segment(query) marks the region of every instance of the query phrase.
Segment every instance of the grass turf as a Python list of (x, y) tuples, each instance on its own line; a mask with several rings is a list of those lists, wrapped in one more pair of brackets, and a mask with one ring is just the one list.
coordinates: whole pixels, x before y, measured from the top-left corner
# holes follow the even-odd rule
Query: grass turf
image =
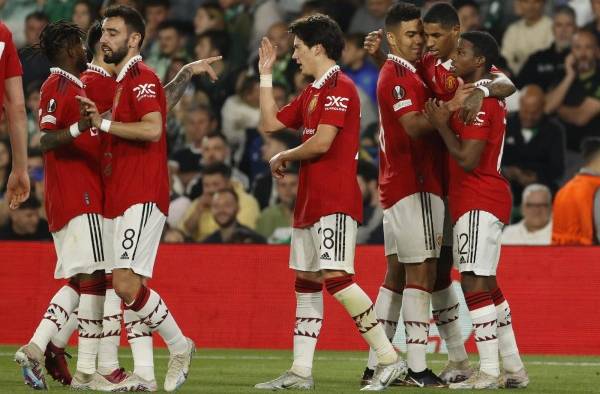
[[(252, 389), (255, 383), (269, 380), (277, 376), (291, 365), (291, 351), (219, 349), (202, 350), (196, 353), (189, 378), (185, 385), (180, 389), (179, 393), (258, 393), (262, 391)], [(522, 392), (527, 394), (540, 393), (600, 393), (600, 357), (546, 356), (525, 356), (524, 361), (528, 370), (531, 382), (529, 387)], [(334, 352), (318, 351), (315, 359), (314, 376), (317, 392), (328, 393), (350, 393), (359, 391), (358, 383), (365, 365), (366, 354), (361, 352)], [(0, 346), (0, 393), (21, 393), (34, 391), (23, 384), (20, 369), (12, 359), (17, 346)], [(162, 388), (169, 353), (164, 349), (156, 349), (155, 354), (155, 366), (158, 385)], [(416, 389), (404, 387), (389, 388), (387, 392), (422, 393), (439, 393), (442, 389)], [(445, 355), (429, 355), (430, 366), (436, 373), (444, 367)], [(133, 367), (129, 349), (122, 349), (121, 354), (122, 366), (129, 370)], [(65, 392), (71, 391), (48, 378), (51, 392)], [(69, 363), (73, 371), (75, 364), (75, 357)], [(71, 348), (70, 352), (75, 355), (76, 349)]]

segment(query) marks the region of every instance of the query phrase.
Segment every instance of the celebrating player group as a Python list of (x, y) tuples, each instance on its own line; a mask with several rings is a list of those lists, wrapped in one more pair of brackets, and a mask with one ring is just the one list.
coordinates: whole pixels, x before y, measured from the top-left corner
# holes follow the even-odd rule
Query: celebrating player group
[[(368, 34), (364, 46), (381, 68), (377, 88), (379, 112), (379, 189), (384, 213), (383, 222), (387, 271), (374, 304), (353, 278), (357, 228), (362, 220), (362, 197), (356, 178), (359, 145), (360, 101), (355, 85), (336, 65), (345, 44), (339, 25), (328, 16), (318, 14), (298, 19), (288, 27), (293, 39), (293, 57), (304, 75), (315, 79), (289, 104), (279, 109), (273, 96), (272, 70), (277, 51), (266, 37), (259, 49), (261, 131), (274, 134), (286, 128), (301, 131), (303, 144), (275, 155), (269, 163), (273, 177), (283, 177), (290, 162), (300, 162), (298, 194), (294, 214), (289, 266), (295, 272), (296, 322), (293, 332), (293, 362), (291, 368), (275, 379), (255, 385), (256, 390), (313, 389), (312, 363), (324, 316), (323, 287), (345, 308), (371, 350), (361, 381), (363, 391), (381, 391), (391, 385), (461, 389), (522, 388), (530, 383), (512, 331), (510, 308), (496, 280), (502, 227), (510, 220), (511, 196), (507, 181), (499, 173), (505, 129), (505, 98), (516, 90), (510, 80), (493, 65), (499, 55), (498, 45), (487, 32), (461, 33), (456, 9), (444, 2), (433, 5), (422, 19), (419, 8), (400, 1), (388, 10), (384, 29)], [(55, 277), (69, 280), (55, 295), (29, 343), (15, 353), (27, 384), (36, 389), (47, 389), (43, 366), (54, 379), (78, 389), (109, 391), (156, 391), (151, 334), (157, 330), (171, 352), (163, 389), (170, 392), (183, 385), (188, 375), (195, 344), (183, 334), (161, 296), (145, 284), (151, 276), (169, 202), (165, 127), (167, 112), (179, 99), (193, 74), (217, 78), (210, 65), (217, 57), (189, 63), (165, 88), (139, 55), (145, 32), (144, 21), (137, 11), (123, 5), (107, 8), (103, 21), (89, 30), (85, 46), (94, 59), (87, 65), (82, 33), (73, 23), (59, 22), (48, 25), (41, 34), (40, 47), (54, 66), (41, 91), (40, 112), (41, 145), (44, 152), (46, 208), (58, 258)], [(454, 263), (461, 275), (461, 284), (473, 324), (480, 362), (477, 371), (470, 366), (459, 327), (458, 298), (449, 278)], [(428, 368), (426, 357), (430, 308), (441, 336), (448, 348), (448, 363), (438, 375)], [(131, 374), (119, 366), (118, 348), (123, 319), (135, 366)], [(77, 367), (72, 377), (65, 362), (64, 346), (77, 326), (79, 331)], [(400, 314), (406, 328), (406, 361), (391, 344)], [(389, 53), (380, 52), (384, 39)]]

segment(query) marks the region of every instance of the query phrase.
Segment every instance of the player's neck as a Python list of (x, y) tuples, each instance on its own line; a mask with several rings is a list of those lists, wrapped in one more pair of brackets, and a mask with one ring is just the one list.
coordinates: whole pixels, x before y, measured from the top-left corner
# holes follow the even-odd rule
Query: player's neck
[(79, 78), (80, 74), (80, 70), (77, 68), (75, 64), (57, 64), (57, 67), (78, 78)]
[(128, 63), (133, 57), (140, 55), (139, 51), (132, 52), (130, 51), (123, 59), (121, 62), (115, 65), (115, 71), (116, 75), (120, 75), (120, 74), (122, 70)]
[(316, 66), (316, 70), (313, 76), (316, 81), (320, 80), (323, 75), (332, 67), (336, 65), (336, 64), (335, 60), (328, 59), (317, 65)]
[(108, 64), (102, 60), (102, 56), (96, 57), (95, 55), (92, 59), (91, 64), (100, 67), (106, 71), (110, 73), (111, 73), (114, 68), (114, 66)]
[(468, 76), (466, 76), (462, 77), (465, 83), (474, 83), (482, 79), (492, 79), (491, 75), (487, 72), (479, 69), (474, 72)]
[(404, 54), (400, 51), (392, 48), (390, 51), (391, 54), (395, 56), (399, 57), (414, 66), (416, 62), (408, 60), (411, 57)]

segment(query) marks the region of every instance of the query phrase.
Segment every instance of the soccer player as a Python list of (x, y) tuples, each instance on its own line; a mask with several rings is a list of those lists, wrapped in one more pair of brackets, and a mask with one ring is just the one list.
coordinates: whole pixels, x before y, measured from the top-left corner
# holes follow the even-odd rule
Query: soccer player
[[(509, 183), (500, 175), (500, 165), (505, 132), (505, 104), (500, 100), (490, 97), (483, 100), (483, 105), (472, 124), (466, 124), (457, 113), (449, 111), (445, 104), (431, 100), (426, 105), (426, 114), (443, 139), (451, 157), (449, 172), (449, 203), (453, 229), (453, 256), (461, 274), (461, 283), (473, 323), (476, 343), (480, 358), (480, 369), (467, 380), (450, 384), (450, 389), (470, 389), (497, 388), (499, 384), (507, 388), (527, 387), (529, 380), (519, 355), (511, 322), (510, 308), (497, 283), (496, 274), (500, 253), (500, 240), (503, 226), (510, 220), (511, 198)], [(499, 53), (497, 42), (489, 34), (481, 32), (470, 32), (461, 34), (457, 50), (452, 59), (456, 74), (466, 82), (480, 86), (489, 82), (492, 77), (491, 68)], [(504, 376), (499, 379), (499, 351), (503, 362)]]
[(22, 85), (22, 69), (16, 48), (13, 42), (11, 33), (4, 23), (0, 21), (0, 41), (4, 45), (3, 50), (0, 54), (0, 108), (4, 108), (8, 122), (8, 131), (11, 145), (12, 163), (11, 172), (8, 179), (6, 192), (4, 197), (11, 209), (15, 209), (29, 197), (30, 185), (27, 169), (27, 124), (24, 97)]
[(40, 35), (40, 49), (48, 58), (54, 67), (41, 89), (40, 110), (41, 147), (44, 152), (45, 199), (49, 225), (58, 259), (54, 277), (69, 279), (68, 283), (55, 294), (48, 309), (29, 343), (18, 350), (14, 359), (22, 366), (26, 383), (36, 389), (47, 389), (41, 365), (43, 355), (50, 340), (66, 323), (72, 311), (78, 306), (79, 340), (77, 370), (71, 383), (73, 388), (86, 388), (95, 370), (96, 355), (102, 324), (102, 306), (104, 299), (104, 251), (102, 243), (102, 214), (103, 197), (99, 174), (100, 168), (100, 144), (98, 134), (90, 131), (90, 122), (81, 118), (76, 96), (85, 95), (83, 83), (77, 76), (86, 68), (86, 59), (82, 41), (83, 33), (76, 25), (68, 22), (60, 22), (47, 25)]
[(295, 206), (290, 258), (290, 266), (296, 273), (295, 285), (297, 301), (294, 335), (294, 359), (291, 369), (272, 381), (256, 384), (255, 388), (271, 390), (290, 388), (311, 390), (314, 386), (312, 371), (314, 352), (323, 320), (323, 282), (328, 292), (338, 300), (352, 317), (362, 336), (376, 352), (378, 363), (373, 379), (363, 390), (382, 390), (406, 370), (405, 363), (397, 354), (377, 320), (371, 300), (353, 280), (355, 243), (357, 224), (362, 219), (361, 196), (356, 177), (359, 136), (360, 104), (355, 86), (336, 64), (344, 45), (343, 35), (337, 23), (327, 16), (316, 14), (298, 20), (291, 24), (289, 30), (294, 36), (294, 58), (299, 65), (302, 73), (315, 79), (295, 100), (278, 111), (272, 92), (272, 68), (277, 54), (267, 38), (263, 38), (259, 52), (261, 129), (269, 133), (288, 128), (303, 129), (303, 143), (298, 147), (281, 152), (270, 160), (271, 171), (275, 177), (282, 177), (284, 168), (292, 161), (300, 161), (298, 198)]
[[(169, 183), (167, 173), (165, 128), (167, 105), (164, 89), (155, 73), (144, 64), (139, 53), (145, 35), (145, 26), (142, 16), (134, 9), (125, 5), (107, 8), (102, 26), (101, 45), (106, 63), (115, 65), (117, 89), (112, 110), (112, 121), (102, 118), (94, 102), (85, 97), (79, 97), (82, 110), (86, 111), (93, 126), (110, 135), (111, 164), (105, 171), (105, 216), (113, 220), (106, 227), (106, 236), (112, 247), (107, 253), (113, 275), (113, 288), (125, 305), (124, 319), (134, 358), (134, 373), (115, 386), (112, 390), (156, 390), (150, 333), (157, 330), (165, 341), (171, 353), (164, 385), (165, 391), (174, 391), (185, 382), (195, 347), (191, 339), (185, 337), (160, 296), (144, 284), (144, 278), (150, 278), (168, 208)], [(198, 63), (200, 68), (214, 78), (210, 63), (216, 59), (208, 59)]]

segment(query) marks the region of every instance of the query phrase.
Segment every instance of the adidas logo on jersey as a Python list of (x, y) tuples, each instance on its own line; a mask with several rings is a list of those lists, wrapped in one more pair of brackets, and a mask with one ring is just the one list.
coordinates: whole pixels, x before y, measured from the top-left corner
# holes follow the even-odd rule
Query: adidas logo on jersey
[(120, 259), (129, 259), (129, 257), (126, 251), (121, 255)]
[(331, 260), (330, 256), (329, 256), (328, 252), (326, 252), (322, 254), (320, 258), (322, 260)]
[(461, 264), (465, 264), (466, 262), (464, 257), (462, 256), (461, 255), (459, 263)]

